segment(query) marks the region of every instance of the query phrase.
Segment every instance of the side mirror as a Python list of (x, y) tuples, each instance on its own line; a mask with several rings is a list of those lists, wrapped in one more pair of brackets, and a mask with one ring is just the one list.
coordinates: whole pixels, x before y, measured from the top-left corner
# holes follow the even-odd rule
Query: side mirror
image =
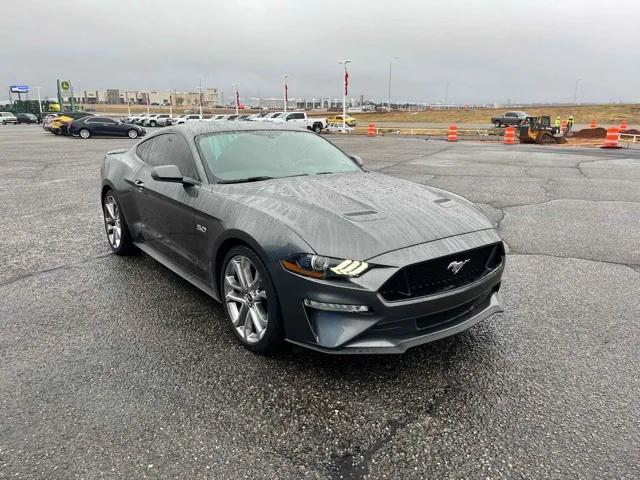
[(163, 165), (154, 167), (151, 172), (151, 177), (155, 180), (160, 181), (180, 183), (187, 185), (191, 185), (196, 184), (194, 180), (188, 177), (184, 177), (176, 165)]
[(363, 159), (359, 156), (355, 155), (351, 155), (351, 158), (358, 166), (362, 168), (364, 164), (364, 163)]

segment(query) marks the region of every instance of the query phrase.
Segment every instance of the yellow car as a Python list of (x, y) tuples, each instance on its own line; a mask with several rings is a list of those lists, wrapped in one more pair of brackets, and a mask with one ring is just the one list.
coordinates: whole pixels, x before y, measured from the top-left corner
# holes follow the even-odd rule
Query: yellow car
[[(343, 116), (341, 115), (335, 115), (335, 116), (327, 118), (327, 122), (328, 124), (333, 123), (343, 124)], [(357, 123), (357, 120), (353, 117), (346, 115), (345, 120), (345, 124), (350, 127), (355, 127)]]
[(67, 134), (68, 130), (68, 125), (75, 119), (65, 115), (60, 115), (51, 120), (48, 126), (48, 130), (56, 135)]

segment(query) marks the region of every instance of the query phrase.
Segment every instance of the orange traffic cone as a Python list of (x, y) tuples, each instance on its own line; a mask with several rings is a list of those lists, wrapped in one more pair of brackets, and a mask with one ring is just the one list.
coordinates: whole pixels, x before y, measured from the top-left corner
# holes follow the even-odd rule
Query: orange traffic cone
[(619, 134), (619, 129), (616, 127), (609, 127), (607, 130), (607, 136), (606, 134), (605, 145), (601, 148), (618, 148)]
[(561, 133), (565, 134), (567, 132), (568, 128), (568, 122), (565, 120), (563, 120), (561, 124)]
[(597, 121), (594, 119), (592, 119), (590, 124), (590, 128), (597, 128)]
[(513, 145), (515, 142), (515, 128), (513, 127), (507, 127), (505, 130), (503, 142), (506, 145)]
[(447, 140), (450, 142), (458, 142), (457, 126), (456, 124), (452, 124), (449, 126)]
[(628, 124), (626, 120), (624, 120), (620, 123), (619, 130), (621, 132), (623, 132), (627, 130), (628, 128)]
[(368, 130), (367, 134), (369, 137), (373, 137), (377, 135), (377, 131), (375, 123), (370, 123), (368, 126)]

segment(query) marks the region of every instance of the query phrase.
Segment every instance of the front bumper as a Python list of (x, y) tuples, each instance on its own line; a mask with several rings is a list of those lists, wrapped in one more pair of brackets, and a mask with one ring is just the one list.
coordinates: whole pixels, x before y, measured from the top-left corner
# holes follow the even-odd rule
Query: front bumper
[[(395, 266), (372, 269), (360, 278), (347, 281), (328, 281), (299, 276), (286, 270), (277, 263), (269, 265), (277, 291), (283, 315), (286, 340), (291, 343), (323, 352), (344, 354), (401, 353), (412, 347), (456, 334), (469, 328), (497, 312), (503, 311), (501, 296), (499, 292), (504, 264), (475, 282), (456, 289), (432, 295), (400, 301), (385, 301), (377, 290), (402, 266), (447, 255), (453, 250), (462, 251), (461, 244), (472, 248), (500, 240), (493, 231), (484, 231), (432, 242), (397, 251), (390, 255), (376, 257), (390, 260), (382, 264)], [(304, 299), (331, 304), (367, 306), (369, 310), (364, 313), (339, 312), (304, 306)]]

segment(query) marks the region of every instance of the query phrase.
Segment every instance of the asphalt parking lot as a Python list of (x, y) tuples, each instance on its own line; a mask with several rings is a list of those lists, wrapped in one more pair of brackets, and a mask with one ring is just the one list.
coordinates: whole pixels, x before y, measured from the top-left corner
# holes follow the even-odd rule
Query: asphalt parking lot
[(221, 308), (205, 295), (145, 255), (124, 259), (111, 255), (104, 235), (99, 198), (99, 170), (104, 152), (135, 143), (127, 139), (73, 139), (52, 136), (34, 125), (0, 126), (0, 478), (283, 478), (353, 479), (358, 478), (640, 478), (640, 151), (488, 144), (391, 137), (329, 137), (345, 151), (363, 156), (367, 168), (457, 192), (478, 203), (495, 223), (510, 249), (503, 287), (506, 310), (462, 334), (392, 356), (338, 357), (295, 351), (275, 357), (255, 356), (236, 343), (224, 322)]

